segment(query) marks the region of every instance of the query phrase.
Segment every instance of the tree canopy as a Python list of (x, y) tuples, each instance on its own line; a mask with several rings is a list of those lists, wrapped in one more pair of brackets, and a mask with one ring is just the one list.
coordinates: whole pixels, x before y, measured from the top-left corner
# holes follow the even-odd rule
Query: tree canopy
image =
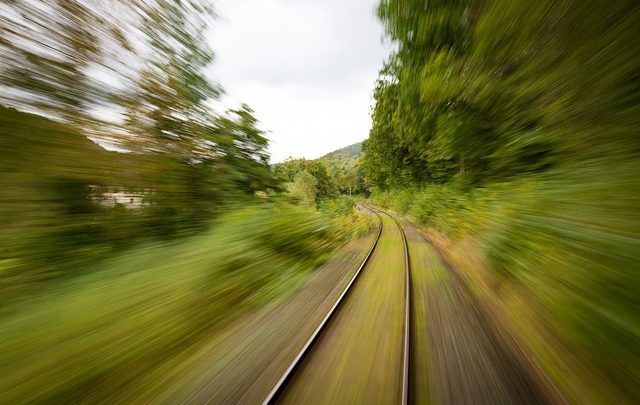
[(541, 1), (455, 0), (449, 1), (381, 0), (377, 12), (395, 48), (380, 71), (375, 89), (370, 136), (363, 145), (362, 167), (378, 198), (452, 237), (471, 236), (480, 241), (490, 264), (493, 279), (521, 285), (543, 309), (536, 314), (580, 356), (609, 378), (602, 398), (618, 396), (633, 401), (638, 355), (628, 350), (630, 342), (637, 339), (638, 312), (631, 310), (633, 298), (625, 292), (640, 290), (637, 277), (640, 224), (637, 213), (640, 182), (637, 175), (640, 158), (640, 41), (640, 8), (637, 1)]
[(274, 185), (269, 165), (268, 142), (252, 109), (246, 104), (219, 114), (210, 105), (224, 90), (206, 74), (215, 57), (206, 37), (207, 27), (214, 21), (213, 7), (209, 1), (161, 0), (146, 2), (98, 2), (90, 0), (48, 1), (47, 3), (13, 1), (0, 11), (0, 48), (5, 56), (0, 60), (0, 80), (5, 88), (0, 95), (0, 160), (4, 168), (0, 183), (3, 189), (2, 220), (10, 227), (0, 244), (0, 260), (21, 257), (39, 260), (35, 267), (25, 259), (15, 272), (46, 272), (81, 251), (93, 254), (143, 238), (153, 237), (170, 238), (201, 230), (220, 212)]
[[(474, 184), (548, 170), (555, 165), (595, 159), (622, 150), (637, 154), (640, 145), (627, 117), (638, 117), (638, 104), (630, 102), (639, 89), (634, 79), (638, 73), (640, 47), (633, 45), (622, 47), (617, 44), (636, 44), (638, 12), (637, 2), (623, 1), (613, 4), (591, 1), (582, 3), (541, 1), (535, 4), (491, 1), (443, 1), (383, 0), (377, 9), (390, 38), (397, 44), (397, 50), (390, 56), (380, 74), (374, 93), (373, 124), (369, 139), (363, 144), (365, 173), (372, 184), (384, 188), (400, 185), (444, 182), (459, 174)], [(611, 21), (616, 21), (616, 28), (611, 30)]]
[(317, 203), (322, 199), (328, 197), (333, 197), (336, 193), (336, 186), (333, 180), (330, 176), (325, 166), (319, 160), (295, 159), (289, 159), (274, 166), (273, 171), (274, 177), (279, 180), (285, 182), (293, 182), (299, 172), (306, 172), (315, 178), (315, 199)]

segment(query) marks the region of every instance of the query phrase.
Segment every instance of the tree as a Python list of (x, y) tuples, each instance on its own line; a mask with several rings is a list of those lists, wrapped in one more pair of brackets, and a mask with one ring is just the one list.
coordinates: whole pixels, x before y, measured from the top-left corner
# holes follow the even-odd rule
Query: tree
[[(408, 205), (430, 217), (466, 209), (459, 201), (472, 201), (491, 188), (510, 191), (490, 203), (492, 207), (510, 207), (493, 220), (494, 229), (484, 231), (483, 238), (498, 241), (487, 250), (495, 268), (521, 274), (523, 284), (549, 306), (547, 317), (580, 353), (581, 359), (590, 358), (628, 398), (635, 398), (633, 372), (639, 357), (628, 350), (637, 316), (629, 314), (632, 288), (634, 266), (622, 259), (631, 257), (639, 226), (637, 212), (638, 181), (630, 177), (640, 163), (639, 104), (640, 43), (636, 40), (640, 23), (640, 9), (637, 2), (562, 1), (510, 2), (491, 0), (381, 0), (377, 9), (388, 36), (397, 46), (382, 70), (376, 86), (370, 136), (364, 144), (363, 168), (369, 183), (378, 188), (392, 190), (407, 198), (419, 186), (430, 193)], [(556, 319), (557, 308), (572, 308)], [(550, 268), (538, 267), (545, 255)], [(507, 201), (519, 192), (521, 203)], [(617, 241), (601, 248), (606, 239)]]
[[(0, 61), (0, 79), (7, 90), (0, 94), (0, 156), (4, 169), (0, 181), (3, 191), (2, 220), (12, 225), (1, 242), (0, 259), (20, 257), (20, 271), (36, 273), (56, 269), (71, 259), (126, 245), (144, 237), (173, 237), (190, 234), (206, 227), (216, 214), (274, 184), (268, 163), (268, 142), (253, 112), (246, 104), (220, 115), (213, 112), (208, 103), (223, 91), (204, 74), (215, 56), (204, 35), (214, 16), (210, 1), (180, 0), (158, 0), (143, 2), (98, 2), (91, 0), (53, 0), (45, 2), (15, 0), (0, 8), (0, 46), (5, 56)], [(123, 121), (100, 119), (93, 110), (97, 107), (123, 117)], [(113, 194), (128, 196), (139, 203), (128, 205), (106, 201)], [(126, 153), (107, 151), (104, 146), (117, 146)]]
[(317, 183), (316, 178), (307, 171), (304, 170), (297, 173), (294, 177), (293, 182), (288, 184), (288, 189), (291, 196), (302, 204), (310, 207), (315, 205), (316, 199), (316, 193)]
[(334, 181), (329, 175), (325, 166), (320, 162), (316, 160), (296, 159), (289, 159), (282, 163), (275, 165), (273, 172), (274, 177), (284, 182), (289, 182), (294, 181), (295, 176), (300, 172), (305, 171), (312, 175), (316, 180), (316, 203), (326, 197), (331, 197), (335, 195), (336, 191), (336, 187)]

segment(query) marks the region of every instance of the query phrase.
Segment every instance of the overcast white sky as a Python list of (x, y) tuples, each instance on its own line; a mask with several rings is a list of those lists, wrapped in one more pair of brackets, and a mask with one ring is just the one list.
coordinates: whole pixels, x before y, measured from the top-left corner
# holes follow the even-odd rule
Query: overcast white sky
[(381, 42), (382, 28), (373, 13), (377, 0), (218, 0), (215, 5), (220, 19), (212, 31), (210, 42), (217, 56), (213, 68), (214, 78), (225, 87), (227, 95), (221, 102), (232, 107), (244, 101), (253, 108), (264, 129), (269, 130), (271, 161), (278, 162), (289, 156), (315, 158), (334, 150), (365, 139), (370, 127), (371, 96), (377, 73), (390, 50), (390, 44)]

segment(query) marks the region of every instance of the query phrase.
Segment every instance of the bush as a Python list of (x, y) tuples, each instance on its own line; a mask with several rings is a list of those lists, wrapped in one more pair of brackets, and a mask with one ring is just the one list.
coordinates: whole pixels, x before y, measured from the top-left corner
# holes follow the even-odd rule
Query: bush
[[(55, 398), (102, 398), (116, 386), (134, 381), (152, 371), (170, 370), (172, 361), (201, 342), (206, 342), (205, 336), (218, 330), (227, 322), (259, 304), (288, 292), (322, 261), (338, 242), (330, 227), (331, 221), (320, 212), (300, 209), (295, 206), (264, 205), (241, 209), (221, 217), (207, 233), (174, 243), (149, 243), (104, 261), (80, 276), (53, 287), (2, 315), (3, 338), (0, 342), (0, 402), (35, 402)], [(2, 269), (12, 263), (1, 262)]]

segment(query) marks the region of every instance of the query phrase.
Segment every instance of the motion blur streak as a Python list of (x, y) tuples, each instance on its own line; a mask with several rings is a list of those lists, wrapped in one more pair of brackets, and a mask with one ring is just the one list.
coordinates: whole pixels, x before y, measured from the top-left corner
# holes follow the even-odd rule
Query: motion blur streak
[(364, 167), (368, 183), (375, 186), (374, 201), (408, 214), (429, 227), (451, 262), (464, 270), (478, 294), (534, 353), (537, 362), (571, 401), (581, 403), (632, 403), (640, 397), (640, 281), (640, 199), (640, 42), (640, 4), (636, 1), (452, 1), (382, 0), (377, 11), (397, 49), (382, 68), (376, 90), (372, 132), (364, 145)]
[(251, 109), (244, 105), (219, 115), (207, 107), (223, 90), (204, 74), (214, 56), (204, 37), (215, 14), (207, 1), (164, 0), (134, 1), (50, 0), (16, 0), (0, 4), (0, 215), (2, 226), (0, 238), (0, 330), (0, 399), (2, 403), (123, 399), (131, 400), (150, 395), (148, 379), (168, 374), (173, 365), (226, 323), (260, 303), (283, 294), (320, 262), (330, 247), (360, 226), (350, 212), (341, 219), (348, 228), (344, 233), (323, 214), (271, 200), (264, 203), (268, 191), (280, 188), (269, 172), (267, 142)]
[[(244, 104), (218, 112), (223, 88), (209, 74), (214, 59), (210, 27), (216, 23), (215, 3), (204, 0), (2, 0), (0, 10), (0, 403), (62, 403), (257, 402), (264, 398), (326, 312), (371, 245), (375, 221), (357, 206), (364, 197), (393, 213), (407, 230), (411, 270), (409, 398), (417, 403), (632, 403), (640, 397), (640, 53), (640, 4), (636, 1), (381, 0), (375, 9), (393, 49), (375, 85), (370, 138), (315, 160), (293, 159), (271, 166), (266, 134), (252, 108)], [(319, 390), (337, 403), (386, 392), (392, 402), (399, 380), (404, 300), (401, 242), (389, 227), (357, 292), (327, 336), (291, 396), (319, 401)], [(348, 345), (351, 335), (369, 339), (370, 346)]]
[(203, 36), (213, 15), (211, 5), (204, 1), (55, 1), (21, 0), (3, 4), (0, 10), (0, 45), (3, 55), (0, 66), (1, 169), (3, 231), (1, 249), (4, 294), (20, 294), (34, 283), (84, 273), (74, 260), (95, 260), (142, 239), (183, 237), (205, 229), (209, 221), (231, 204), (242, 202), (273, 185), (268, 164), (267, 142), (250, 107), (244, 105), (218, 116), (206, 105), (223, 91), (203, 74), (214, 57)]

